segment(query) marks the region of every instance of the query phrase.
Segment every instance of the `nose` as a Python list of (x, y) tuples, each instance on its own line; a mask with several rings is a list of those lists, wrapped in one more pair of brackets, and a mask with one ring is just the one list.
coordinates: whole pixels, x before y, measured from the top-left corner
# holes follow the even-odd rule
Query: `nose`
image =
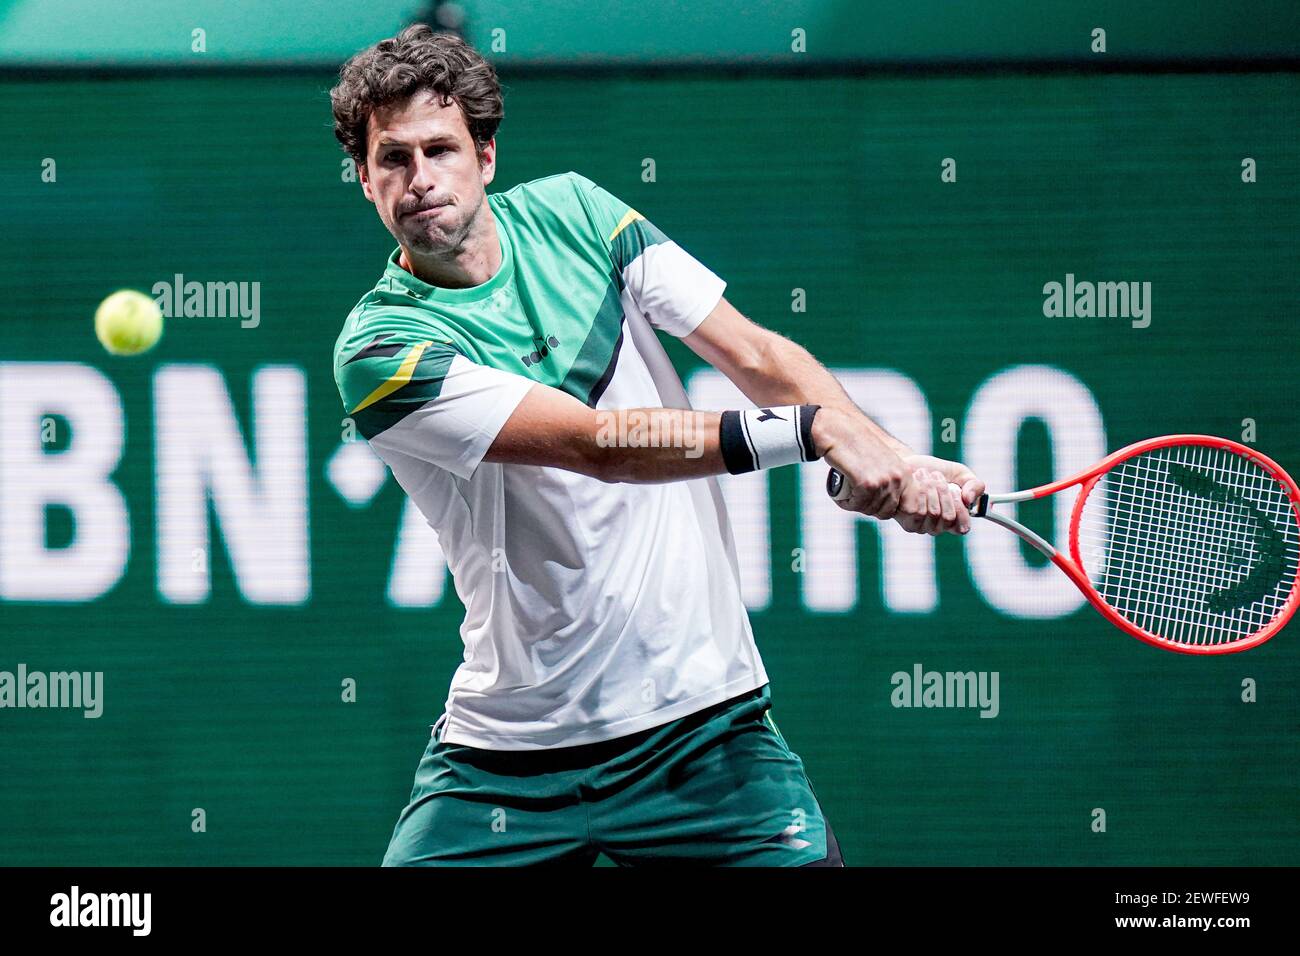
[(411, 182), (409, 187), (413, 193), (422, 199), (425, 194), (435, 189), (433, 161), (421, 152), (416, 152), (413, 161)]

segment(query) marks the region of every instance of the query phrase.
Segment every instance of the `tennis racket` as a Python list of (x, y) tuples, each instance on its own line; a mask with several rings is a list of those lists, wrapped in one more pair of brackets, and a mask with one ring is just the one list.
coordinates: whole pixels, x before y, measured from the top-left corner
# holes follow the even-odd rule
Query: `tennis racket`
[[(1182, 653), (1209, 654), (1237, 652), (1257, 646), (1275, 635), (1294, 614), (1300, 599), (1300, 487), (1279, 465), (1255, 451), (1231, 440), (1201, 435), (1172, 435), (1141, 441), (1116, 451), (1079, 474), (1025, 491), (982, 495), (969, 509), (972, 517), (984, 518), (1013, 532), (1050, 559), (1108, 621), (1129, 634), (1157, 647)], [(1066, 551), (1059, 551), (1052, 544), (995, 507), (1044, 497), (1080, 485), (1071, 516)], [(848, 496), (850, 490), (839, 471), (831, 470), (826, 491), (838, 501)]]

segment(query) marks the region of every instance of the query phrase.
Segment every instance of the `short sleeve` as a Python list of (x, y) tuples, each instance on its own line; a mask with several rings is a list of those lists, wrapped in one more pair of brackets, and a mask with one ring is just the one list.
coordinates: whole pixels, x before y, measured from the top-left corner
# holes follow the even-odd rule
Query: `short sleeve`
[(607, 244), (611, 259), (640, 310), (656, 328), (678, 337), (690, 334), (719, 303), (727, 284), (706, 266), (683, 249), (637, 211), (590, 180), (576, 173), (570, 173), (593, 222)]
[(336, 360), (336, 380), (346, 411), (377, 454), (386, 460), (389, 451), (436, 465), (466, 480), (471, 477), (499, 432), (532, 385), (530, 379), (473, 362), (448, 343), (420, 338), (414, 335), (377, 332), (341, 351)]

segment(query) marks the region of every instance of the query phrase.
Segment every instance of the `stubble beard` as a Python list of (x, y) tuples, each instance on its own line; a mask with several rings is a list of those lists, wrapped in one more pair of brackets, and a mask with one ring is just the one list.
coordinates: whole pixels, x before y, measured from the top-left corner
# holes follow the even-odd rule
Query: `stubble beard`
[[(409, 248), (420, 254), (436, 256), (456, 255), (462, 251), (472, 231), (475, 222), (481, 208), (481, 204), (460, 221), (455, 223), (448, 223), (440, 220), (447, 218), (447, 213), (443, 213), (439, 218), (416, 222), (417, 230), (406, 236)], [(460, 204), (453, 204), (452, 208), (456, 208)]]

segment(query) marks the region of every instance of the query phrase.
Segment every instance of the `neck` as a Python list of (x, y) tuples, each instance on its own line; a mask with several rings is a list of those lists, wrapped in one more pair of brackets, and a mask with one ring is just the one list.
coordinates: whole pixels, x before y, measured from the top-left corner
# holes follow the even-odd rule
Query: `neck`
[(475, 287), (488, 281), (501, 268), (502, 258), (496, 223), (490, 210), (484, 202), (483, 209), (485, 214), (477, 217), (469, 232), (459, 244), (444, 252), (421, 253), (403, 245), (399, 261), (400, 265), (417, 278), (433, 286), (456, 289)]

